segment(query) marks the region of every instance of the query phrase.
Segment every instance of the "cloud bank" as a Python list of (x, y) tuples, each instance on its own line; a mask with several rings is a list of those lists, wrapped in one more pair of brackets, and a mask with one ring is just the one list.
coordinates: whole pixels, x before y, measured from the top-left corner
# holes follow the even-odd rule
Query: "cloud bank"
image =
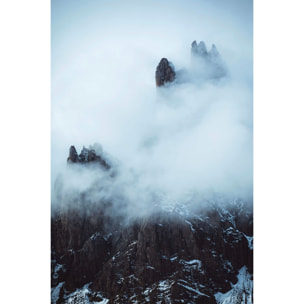
[[(190, 193), (200, 193), (217, 192), (252, 200), (253, 149), (252, 142), (252, 1), (246, 1), (209, 1), (123, 1), (52, 1), (52, 186), (59, 173), (71, 182), (67, 186), (70, 192), (88, 189), (95, 183), (105, 185), (93, 194), (101, 198), (110, 197), (131, 202), (145, 201), (147, 206), (152, 198), (160, 200), (160, 193), (180, 202)], [(172, 61), (176, 69), (191, 68), (191, 44), (194, 39), (204, 41), (209, 49), (215, 44), (229, 72), (228, 76), (216, 82), (206, 80), (202, 72), (192, 74), (192, 81), (164, 88), (156, 88), (154, 76), (156, 66), (161, 58), (165, 57)], [(115, 182), (107, 180), (106, 175), (93, 169), (88, 171), (81, 169), (75, 176), (66, 165), (69, 146), (74, 144), (79, 153), (83, 145), (88, 146), (96, 142), (100, 143), (105, 151), (116, 161), (120, 173)]]

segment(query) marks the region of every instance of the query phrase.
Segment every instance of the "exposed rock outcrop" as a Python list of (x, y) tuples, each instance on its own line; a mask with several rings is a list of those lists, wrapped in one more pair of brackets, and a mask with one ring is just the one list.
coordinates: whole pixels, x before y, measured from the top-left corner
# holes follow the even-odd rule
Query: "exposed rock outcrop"
[(206, 46), (204, 42), (202, 40), (198, 45), (196, 41), (196, 40), (192, 42), (191, 47), (191, 54), (194, 56), (199, 56), (205, 58), (209, 55), (208, 54)]
[(173, 64), (168, 61), (167, 58), (162, 58), (158, 65), (156, 69), (155, 75), (156, 85), (158, 87), (165, 85), (166, 83), (170, 83), (174, 81), (175, 79), (176, 74), (175, 71)]
[(215, 45), (213, 43), (211, 49), (208, 53), (206, 46), (204, 42), (202, 40), (198, 45), (196, 41), (192, 41), (194, 42), (191, 45), (191, 52), (192, 56), (196, 57), (200, 57), (202, 58), (211, 60), (215, 58), (220, 56), (220, 55)]
[(191, 43), (191, 66), (188, 68), (183, 68), (176, 71), (172, 63), (167, 60), (166, 58), (162, 58), (160, 62), (157, 67), (155, 75), (156, 82), (156, 86), (159, 87), (163, 86), (167, 83), (171, 83), (173, 82), (176, 84), (192, 82), (196, 82), (200, 83), (203, 81), (212, 81), (221, 79), (227, 75), (227, 70), (226, 66), (221, 57), (215, 45), (213, 43), (210, 51), (208, 51), (205, 43), (201, 41), (197, 44), (196, 40)]
[(79, 157), (77, 152), (75, 146), (71, 146), (69, 152), (69, 156), (67, 160), (69, 162), (75, 163), (79, 161)]
[(205, 43), (201, 40), (198, 45), (195, 40), (191, 45), (192, 65), (192, 69), (194, 69), (197, 76), (200, 74), (204, 75), (204, 78), (215, 79), (219, 79), (227, 75), (227, 70), (223, 61), (215, 45), (213, 43), (210, 51), (208, 53)]
[[(52, 304), (74, 303), (78, 304), (100, 302), (111, 304), (130, 303), (200, 303), (216, 304), (216, 295), (221, 298), (231, 295), (231, 286), (238, 282), (237, 276), (241, 268), (246, 267), (248, 272), (247, 277), (251, 277), (253, 269), (253, 216), (251, 207), (241, 202), (223, 204), (211, 203), (195, 213), (178, 207), (172, 211), (157, 209), (149, 215), (128, 222), (110, 200), (98, 200), (93, 194), (97, 186), (100, 192), (103, 186), (94, 184), (92, 188), (80, 193), (73, 204), (67, 208), (56, 208), (52, 214), (51, 224), (52, 274)], [(98, 164), (101, 157), (92, 149), (84, 149), (79, 156), (72, 145), (68, 158), (70, 163), (87, 163)], [(62, 187), (59, 197), (64, 205), (67, 198)], [(244, 292), (238, 289), (239, 293)]]
[(69, 163), (78, 163), (85, 164), (93, 162), (99, 163), (103, 168), (108, 169), (110, 168), (110, 166), (102, 157), (102, 156), (97, 154), (93, 148), (89, 148), (89, 149), (84, 147), (79, 155), (78, 154), (75, 147), (71, 146), (69, 151), (69, 155), (67, 161)]
[[(195, 216), (185, 217), (178, 214), (159, 213), (133, 222), (126, 226), (122, 226), (117, 222), (112, 222), (103, 215), (101, 211), (103, 207), (94, 205), (94, 212), (87, 215), (74, 214), (70, 213), (62, 214), (52, 221), (53, 278), (52, 282), (54, 289), (60, 282), (64, 282), (63, 289), (63, 294), (67, 295), (91, 281), (90, 290), (91, 295), (101, 294), (105, 298), (109, 299), (109, 303), (133, 303), (135, 299), (142, 303), (155, 303), (166, 299), (176, 303), (216, 303), (214, 296), (217, 292), (225, 293), (229, 291), (232, 284), (236, 284), (238, 271), (244, 266), (252, 273), (252, 250), (247, 239), (252, 237), (252, 214), (246, 225), (245, 230), (249, 235), (245, 234), (242, 226), (235, 226), (235, 220), (238, 206), (223, 208), (211, 208), (207, 211), (203, 211)], [(59, 247), (55, 240), (60, 236), (65, 239)], [(82, 230), (70, 228), (78, 224)], [(65, 303), (63, 297), (55, 303)], [(71, 242), (75, 237), (80, 239), (75, 243)], [(243, 210), (245, 216), (248, 210)]]

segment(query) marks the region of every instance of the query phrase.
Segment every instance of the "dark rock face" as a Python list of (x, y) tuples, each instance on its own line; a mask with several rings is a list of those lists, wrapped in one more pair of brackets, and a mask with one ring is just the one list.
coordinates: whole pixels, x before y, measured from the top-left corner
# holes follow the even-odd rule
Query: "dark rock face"
[(155, 76), (156, 82), (156, 86), (159, 87), (165, 85), (165, 83), (169, 83), (174, 81), (176, 74), (174, 68), (174, 67), (166, 58), (162, 58), (158, 65), (156, 69)]
[[(253, 268), (253, 220), (252, 205), (241, 202), (225, 203), (217, 203), (213, 201), (194, 213), (188, 210), (166, 211), (159, 209), (144, 217), (131, 220), (125, 219), (123, 214), (109, 201), (92, 199), (90, 188), (74, 196), (72, 204), (65, 206), (66, 196), (62, 187), (58, 187), (58, 204), (52, 213), (51, 224), (51, 274), (52, 304), (71, 303), (79, 304), (99, 302), (108, 303), (200, 303), (217, 304), (216, 295), (230, 292), (232, 284), (236, 284), (239, 271), (245, 267), (247, 276), (252, 276)], [(75, 148), (71, 146), (67, 163), (92, 164), (100, 164), (102, 157), (96, 153), (94, 149), (83, 149), (79, 156)], [(252, 299), (252, 290), (241, 287), (235, 290), (241, 299), (244, 295)], [(247, 285), (252, 285), (251, 278)], [(109, 178), (117, 178), (108, 174)]]
[(73, 146), (71, 146), (69, 152), (69, 156), (67, 160), (69, 162), (70, 162), (74, 163), (79, 161), (79, 157), (75, 147)]
[[(253, 224), (252, 211), (242, 203), (227, 206), (210, 205), (194, 215), (185, 216), (177, 213), (161, 211), (125, 224), (120, 218), (110, 215), (115, 213), (108, 212), (112, 207), (110, 203), (100, 203), (88, 202), (84, 197), (75, 208), (59, 210), (52, 218), (51, 224), (52, 230), (51, 240), (52, 246), (52, 288), (58, 292), (57, 297), (52, 297), (52, 303), (64, 303), (69, 298), (76, 296), (77, 290), (90, 283), (86, 296), (93, 301), (108, 299), (110, 303), (148, 303), (205, 303), (216, 304), (214, 294), (218, 292), (224, 293), (231, 289), (231, 284), (235, 284), (238, 270), (245, 265), (249, 272), (253, 272), (253, 251), (250, 243), (253, 233)], [(72, 303), (88, 303), (76, 300)]]

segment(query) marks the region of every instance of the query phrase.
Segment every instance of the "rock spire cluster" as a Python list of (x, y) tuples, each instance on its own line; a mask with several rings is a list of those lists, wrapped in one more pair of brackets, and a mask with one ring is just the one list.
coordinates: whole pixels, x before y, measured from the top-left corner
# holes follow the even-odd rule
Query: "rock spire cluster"
[(175, 83), (177, 84), (194, 81), (195, 82), (203, 80), (203, 81), (210, 80), (216, 80), (221, 78), (227, 75), (227, 71), (224, 63), (214, 43), (211, 48), (208, 52), (205, 42), (201, 40), (198, 44), (195, 39), (191, 45), (191, 66), (187, 69), (183, 69), (176, 71), (173, 64), (166, 58), (162, 58), (157, 66), (155, 74), (156, 86), (159, 87), (165, 86), (171, 83)]
[(103, 168), (108, 169), (110, 168), (110, 165), (99, 155), (96, 152), (93, 148), (89, 148), (89, 149), (84, 147), (79, 155), (78, 154), (76, 150), (75, 146), (72, 145), (70, 148), (69, 153), (67, 160), (68, 163), (79, 163), (84, 164), (88, 163), (93, 162), (99, 163)]
[(213, 43), (211, 49), (208, 53), (205, 43), (202, 41), (200, 41), (198, 45), (195, 39), (191, 45), (191, 55), (195, 57), (198, 57), (211, 60), (213, 58), (218, 57), (220, 56), (218, 51), (215, 45)]

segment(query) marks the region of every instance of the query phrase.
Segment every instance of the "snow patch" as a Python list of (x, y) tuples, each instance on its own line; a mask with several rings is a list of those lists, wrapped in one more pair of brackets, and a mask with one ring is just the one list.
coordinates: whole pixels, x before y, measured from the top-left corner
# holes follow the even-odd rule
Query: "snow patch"
[(51, 289), (51, 301), (52, 303), (56, 303), (58, 301), (60, 293), (60, 291), (64, 283), (65, 282), (60, 282), (57, 286)]
[(192, 231), (195, 232), (195, 229), (193, 228), (193, 224), (187, 220), (184, 221), (188, 224), (189, 224)]
[(244, 232), (243, 234), (247, 240), (248, 242), (248, 246), (250, 250), (253, 250), (253, 236), (249, 237), (251, 236), (247, 236)]
[(89, 286), (92, 283), (88, 283), (81, 288), (72, 293), (67, 297), (66, 304), (107, 304), (109, 301), (109, 299), (105, 298), (99, 293), (97, 294), (100, 296), (101, 300), (99, 301), (92, 301), (92, 303), (89, 299), (89, 296), (91, 293)]
[(178, 282), (177, 284), (183, 287), (192, 292), (194, 292), (200, 296), (211, 297), (206, 294), (201, 292), (200, 291), (193, 288), (189, 286), (182, 284)]
[(158, 289), (163, 292), (164, 291), (168, 291), (174, 283), (174, 281), (170, 280), (163, 280), (165, 281), (160, 281), (158, 285)]
[(103, 236), (103, 239), (106, 241), (108, 241), (112, 235), (112, 233), (110, 233), (105, 236)]
[(145, 267), (147, 268), (145, 269), (150, 269), (155, 270), (155, 268), (149, 265)]
[(184, 264), (184, 265), (192, 268), (194, 267), (200, 269), (202, 265), (202, 262), (199, 260), (195, 259), (193, 260), (188, 261), (182, 260), (179, 262), (183, 264)]
[(224, 293), (219, 292), (214, 295), (217, 302), (217, 304), (253, 304), (253, 288), (252, 275), (248, 273), (246, 265), (239, 270), (239, 273), (237, 277), (238, 278), (238, 282), (234, 285), (232, 285), (232, 289), (229, 291), (223, 294)]
[(97, 232), (93, 234), (90, 238), (90, 240), (95, 240), (102, 234), (99, 232)]

